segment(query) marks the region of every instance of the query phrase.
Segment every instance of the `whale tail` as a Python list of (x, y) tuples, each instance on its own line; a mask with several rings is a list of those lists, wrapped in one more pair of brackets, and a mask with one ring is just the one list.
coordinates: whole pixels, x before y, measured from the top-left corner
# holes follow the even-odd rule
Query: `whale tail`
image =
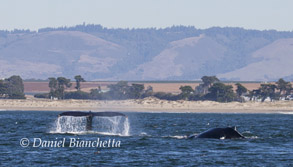
[(58, 117), (65, 116), (82, 117), (86, 116), (86, 129), (88, 130), (92, 130), (92, 123), (93, 117), (97, 116), (100, 117), (112, 117), (119, 116), (128, 117), (125, 114), (117, 112), (90, 112), (92, 111), (87, 112), (83, 112), (75, 111), (77, 112), (72, 111), (74, 112), (68, 111), (70, 112), (64, 112), (58, 115)]
[(126, 117), (126, 115), (122, 113), (116, 112), (112, 112), (108, 111), (104, 112), (90, 112), (92, 111), (86, 112), (74, 111), (70, 111), (68, 112), (64, 112), (58, 115), (59, 116), (70, 116), (79, 117), (86, 116), (90, 116), (95, 117), (93, 116), (107, 117), (122, 116)]

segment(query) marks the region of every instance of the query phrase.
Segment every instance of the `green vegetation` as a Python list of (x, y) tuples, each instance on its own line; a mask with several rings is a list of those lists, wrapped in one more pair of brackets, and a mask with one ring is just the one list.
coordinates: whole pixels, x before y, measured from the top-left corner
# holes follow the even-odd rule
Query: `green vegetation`
[(144, 97), (145, 89), (143, 84), (132, 84), (130, 87), (127, 81), (121, 81), (116, 84), (113, 84), (108, 86), (109, 90), (108, 92), (104, 93), (101, 95), (102, 99), (106, 99), (110, 100), (115, 99), (121, 100), (122, 99), (138, 99)]
[(121, 81), (116, 84), (110, 85), (107, 87), (110, 89), (105, 96), (106, 99), (127, 99), (129, 95), (130, 91), (129, 92), (130, 88), (131, 87), (129, 87), (127, 82), (125, 81)]
[(244, 94), (247, 93), (248, 89), (247, 91), (247, 87), (246, 89), (242, 84), (238, 83), (234, 84), (237, 86), (236, 92), (238, 97), (240, 97)]
[(4, 97), (6, 94), (6, 86), (3, 80), (0, 80), (0, 97)]
[(66, 79), (65, 77), (58, 77), (57, 79), (55, 78), (49, 78), (49, 83), (50, 91), (49, 96), (51, 97), (55, 97), (59, 99), (64, 99), (65, 95), (65, 90), (66, 88), (70, 88), (72, 84), (70, 83), (70, 79)]
[(171, 93), (159, 92), (155, 93), (154, 92), (153, 96), (160, 99), (167, 100), (179, 100), (178, 96)]
[[(81, 91), (81, 82), (86, 81), (79, 75), (75, 76), (76, 84), (76, 91), (70, 92), (65, 92), (65, 89), (71, 87), (70, 79), (67, 79), (63, 77), (53, 78), (49, 78), (49, 82), (50, 92), (42, 94), (36, 94), (35, 97), (40, 98), (47, 98), (70, 99), (81, 99), (104, 100), (114, 100), (135, 99), (139, 99), (152, 96), (160, 99), (169, 100), (210, 100), (220, 102), (227, 102), (236, 101), (243, 102), (246, 97), (250, 97), (250, 100), (256, 100), (265, 101), (268, 97), (271, 101), (275, 100), (279, 100), (281, 98), (285, 98), (292, 93), (293, 89), (291, 83), (281, 79), (275, 84), (271, 83), (265, 84), (261, 84), (260, 88), (255, 90), (250, 91), (241, 84), (236, 82), (236, 91), (233, 90), (233, 86), (225, 84), (219, 80), (216, 76), (202, 76), (202, 83), (194, 89), (190, 86), (180, 86), (181, 94), (176, 94), (161, 92), (153, 92), (153, 88), (150, 86), (145, 89), (145, 86), (143, 84), (135, 83), (130, 84), (125, 81), (120, 81), (115, 84), (108, 85), (109, 91), (103, 92), (100, 86), (95, 89), (91, 89), (89, 93)], [(0, 87), (1, 93), (3, 88), (3, 81), (0, 81)]]
[(53, 78), (49, 78), (49, 84), (50, 92), (48, 93), (37, 94), (33, 97), (40, 98), (46, 98), (69, 99), (82, 99), (103, 100), (101, 99), (108, 100), (115, 100), (130, 99), (134, 99), (143, 98), (152, 95), (152, 89), (150, 86), (146, 91), (143, 84), (132, 84), (130, 87), (127, 81), (121, 81), (116, 84), (113, 84), (108, 86), (109, 90), (108, 92), (102, 92), (100, 85), (97, 89), (92, 89), (91, 88), (90, 93), (86, 92), (84, 92), (80, 90), (81, 84), (80, 82), (84, 82), (85, 80), (79, 75), (75, 76), (76, 82), (76, 87), (77, 91), (71, 92), (65, 92), (65, 88), (69, 88), (73, 85), (70, 83), (70, 79), (67, 79), (63, 77)]
[(39, 94), (35, 94), (34, 97), (37, 98), (50, 98), (49, 93), (37, 93)]
[(102, 91), (100, 86), (96, 89), (91, 89), (90, 92), (90, 98), (94, 100), (102, 99)]
[(24, 87), (22, 78), (19, 76), (14, 76), (16, 75), (12, 76), (11, 77), (4, 80), (0, 80), (0, 98), (17, 99), (25, 99), (24, 91)]
[(234, 84), (237, 86), (236, 92), (238, 101), (243, 102), (244, 100), (242, 96), (246, 94), (248, 92), (247, 88), (245, 88), (242, 84), (238, 83)]
[(221, 81), (215, 76), (204, 76), (200, 79), (202, 79), (203, 85), (209, 88), (213, 83)]
[[(251, 91), (249, 94), (251, 101), (253, 98), (260, 99), (261, 99), (262, 102), (266, 100), (268, 97), (272, 102), (273, 100), (286, 99), (287, 96), (291, 94), (293, 90), (292, 86), (290, 82), (286, 82), (285, 80), (281, 78), (276, 83), (276, 84), (271, 83), (265, 84), (261, 84), (261, 87), (258, 89)], [(278, 90), (280, 91), (277, 91)]]
[(288, 96), (291, 92), (292, 90), (292, 86), (290, 82), (286, 82), (285, 80), (281, 78), (281, 79), (278, 80), (278, 82), (276, 82), (277, 86), (277, 88), (279, 91), (279, 95), (280, 97), (284, 97)]
[(219, 82), (214, 84), (209, 88), (209, 93), (206, 94), (205, 97), (210, 100), (221, 102), (229, 102), (233, 101), (235, 97), (235, 93), (233, 91), (233, 87), (230, 85), (226, 85), (222, 83)]
[(202, 87), (203, 91), (203, 94), (205, 94), (209, 91), (207, 91), (211, 86), (213, 84), (216, 82), (217, 82), (221, 81), (215, 76), (204, 76), (201, 78), (203, 83), (201, 87)]
[(81, 75), (78, 75), (73, 78), (76, 80), (76, 87), (74, 87), (78, 90), (76, 91), (80, 91), (81, 85), (80, 87), (80, 82), (85, 82), (84, 78), (81, 77)]
[(277, 95), (275, 89), (276, 91), (277, 86), (273, 84), (261, 84), (261, 87), (259, 88), (260, 92), (260, 95), (262, 99), (262, 102), (267, 98), (269, 97), (271, 100), (271, 101), (275, 99), (276, 99)]
[(137, 99), (141, 98), (144, 93), (144, 89), (145, 89), (143, 84), (132, 84), (132, 85), (129, 90), (129, 94), (128, 97), (130, 98)]
[(182, 99), (186, 100), (190, 99), (190, 98), (194, 92), (194, 91), (191, 86), (181, 86), (179, 89), (181, 90), (181, 94), (180, 94)]
[(64, 98), (65, 99), (90, 99), (90, 94), (86, 92), (80, 91), (77, 91), (73, 92), (66, 92)]

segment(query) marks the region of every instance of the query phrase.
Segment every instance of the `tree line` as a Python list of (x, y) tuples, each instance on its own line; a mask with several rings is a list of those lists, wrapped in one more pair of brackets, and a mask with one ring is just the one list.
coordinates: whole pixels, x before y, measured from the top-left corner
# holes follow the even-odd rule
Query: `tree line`
[[(286, 99), (293, 91), (292, 84), (281, 78), (276, 83), (262, 83), (258, 89), (250, 91), (240, 83), (235, 84), (236, 87), (235, 92), (232, 85), (227, 85), (222, 82), (215, 76), (203, 76), (201, 79), (202, 83), (195, 87), (194, 89), (190, 86), (182, 86), (179, 88), (181, 92), (179, 94), (175, 94), (163, 92), (154, 92), (151, 86), (145, 88), (144, 84), (133, 83), (131, 84), (125, 81), (121, 81), (107, 86), (109, 90), (105, 92), (101, 88), (100, 86), (87, 92), (81, 91), (81, 83), (86, 81), (80, 74), (74, 77), (76, 83), (75, 86), (76, 91), (65, 91), (72, 86), (71, 80), (64, 77), (60, 77), (54, 78), (55, 77), (48, 78), (49, 82), (48, 86), (50, 89), (49, 93), (36, 94), (35, 97), (40, 98), (74, 99), (110, 100), (139, 99), (152, 96), (160, 99), (171, 100), (209, 100), (221, 102), (228, 102), (235, 101), (244, 102), (244, 97), (254, 100), (264, 101), (268, 99), (272, 101), (275, 100)], [(19, 76), (14, 75), (6, 79), (0, 80), (0, 98), (13, 99), (25, 99), (23, 79)]]
[(46, 98), (69, 99), (82, 99), (105, 100), (111, 100), (132, 99), (136, 99), (146, 97), (147, 92), (152, 91), (152, 88), (150, 91), (150, 88), (146, 90), (143, 84), (133, 84), (129, 85), (127, 81), (121, 81), (116, 84), (108, 85), (109, 91), (105, 92), (103, 92), (100, 86), (98, 88), (92, 89), (88, 92), (81, 91), (81, 82), (85, 82), (85, 79), (83, 78), (79, 75), (77, 75), (76, 77), (75, 75), (76, 88), (75, 86), (76, 91), (71, 91), (65, 92), (66, 89), (71, 87), (72, 85), (71, 80), (64, 77), (53, 78), (55, 77), (49, 78), (49, 83), (48, 85), (50, 89), (50, 93), (46, 93), (36, 94), (35, 97), (38, 98)]
[(259, 89), (253, 90), (249, 92), (250, 101), (251, 100), (260, 99), (263, 103), (263, 101), (268, 98), (272, 101), (274, 100), (285, 99), (290, 95), (291, 95), (293, 91), (292, 84), (289, 82), (288, 82), (281, 78), (275, 84), (273, 83), (261, 84)]
[(115, 84), (112, 84), (107, 86), (109, 90), (105, 92), (102, 90), (100, 86), (87, 92), (81, 91), (81, 82), (85, 82), (85, 79), (78, 75), (73, 78), (75, 78), (76, 85), (75, 87), (76, 91), (71, 91), (67, 92), (66, 89), (72, 86), (71, 80), (64, 77), (53, 78), (49, 78), (49, 84), (50, 92), (43, 94), (36, 94), (35, 97), (40, 98), (76, 99), (108, 100), (138, 99), (152, 96), (160, 99), (171, 100), (190, 100), (194, 101), (199, 100), (209, 100), (221, 102), (227, 102), (236, 101), (243, 102), (245, 97), (251, 99), (249, 100), (254, 100), (258, 99), (264, 102), (268, 97), (271, 101), (274, 100), (278, 100), (282, 98), (284, 99), (293, 92), (291, 82), (287, 82), (283, 79), (279, 79), (276, 83), (267, 83), (261, 84), (259, 88), (254, 90), (250, 91), (240, 83), (235, 84), (236, 88), (234, 92), (233, 86), (225, 84), (219, 80), (216, 76), (203, 76), (201, 79), (202, 83), (195, 87), (194, 89), (190, 86), (182, 86), (179, 88), (181, 92), (179, 94), (175, 94), (163, 92), (154, 92), (151, 86), (145, 88), (144, 84), (133, 83), (131, 84), (125, 81), (120, 81)]
[(190, 86), (180, 86), (181, 93), (175, 97), (175, 99), (194, 100), (210, 100), (220, 102), (227, 102), (236, 101), (243, 102), (245, 99), (245, 97), (252, 101), (258, 100), (263, 102), (267, 99), (271, 100), (270, 101), (283, 99), (284, 100), (290, 95), (291, 95), (293, 91), (292, 84), (288, 82), (281, 78), (277, 82), (273, 83), (265, 83), (261, 84), (259, 88), (254, 90), (250, 91), (240, 83), (235, 84), (236, 88), (234, 92), (232, 85), (227, 85), (223, 83), (215, 76), (205, 76), (201, 78), (203, 82), (193, 90)]

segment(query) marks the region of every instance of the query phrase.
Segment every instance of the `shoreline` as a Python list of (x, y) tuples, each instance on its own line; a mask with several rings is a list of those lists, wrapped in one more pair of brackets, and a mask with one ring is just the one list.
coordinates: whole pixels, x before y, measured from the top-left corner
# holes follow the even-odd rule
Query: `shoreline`
[(103, 111), (131, 112), (151, 112), (158, 113), (156, 112), (164, 113), (162, 112), (171, 113), (284, 113), (293, 114), (293, 101), (286, 101), (264, 102), (249, 102), (241, 103), (237, 102), (221, 103), (216, 102), (212, 101), (172, 101), (162, 100), (154, 98), (150, 98), (130, 100), (113, 100), (109, 101), (103, 100), (55, 100), (45, 99), (30, 98), (26, 99), (0, 99), (0, 111), (88, 111), (90, 110), (94, 112)]

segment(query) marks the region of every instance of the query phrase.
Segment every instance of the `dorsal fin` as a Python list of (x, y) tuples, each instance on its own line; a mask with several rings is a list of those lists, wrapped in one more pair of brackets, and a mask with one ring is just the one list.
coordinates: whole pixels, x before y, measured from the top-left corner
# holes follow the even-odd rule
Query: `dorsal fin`
[(235, 129), (233, 130), (237, 131), (236, 126), (228, 126), (228, 128)]

